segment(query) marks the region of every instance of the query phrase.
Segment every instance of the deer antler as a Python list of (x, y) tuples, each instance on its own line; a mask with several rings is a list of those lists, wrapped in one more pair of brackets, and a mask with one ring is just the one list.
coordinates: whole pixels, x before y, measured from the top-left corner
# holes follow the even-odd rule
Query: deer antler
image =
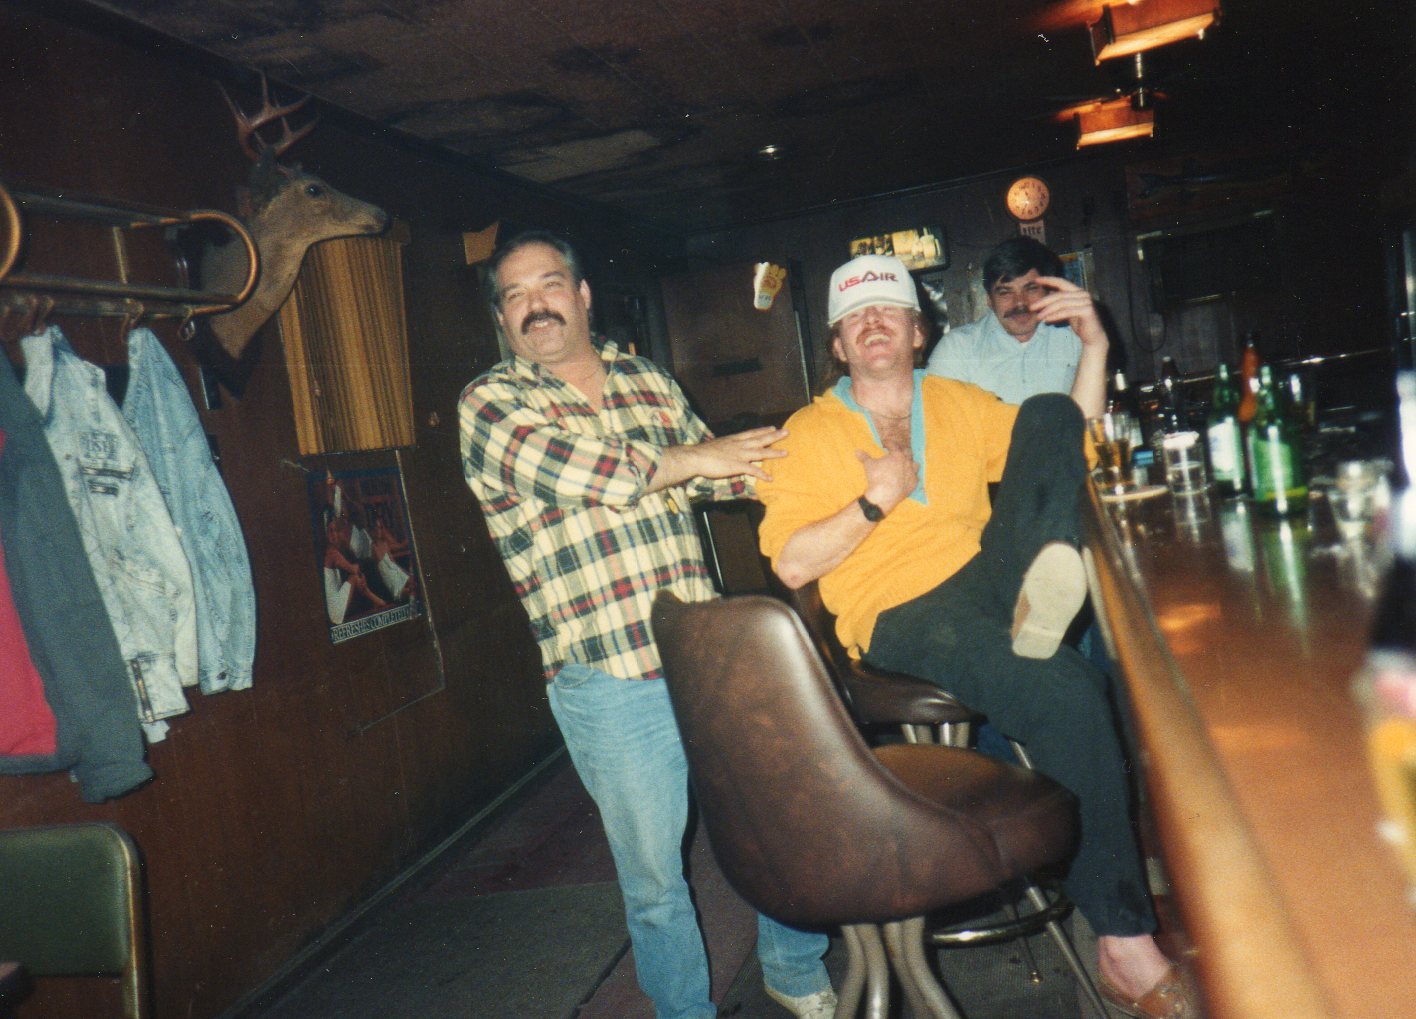
[[(318, 116), (297, 130), (292, 130), (286, 117), (302, 108), (312, 98), (308, 94), (297, 101), (283, 106), (273, 105), (270, 101), (268, 79), (261, 75), (262, 108), (257, 114), (249, 115), (239, 108), (223, 87), (219, 88), (237, 122), (239, 141), (243, 152), (253, 161), (259, 160), (261, 153), (272, 149), (272, 156), (277, 158), (314, 128), (318, 120)], [(274, 144), (266, 142), (258, 132), (277, 118), (282, 126), (282, 137)]]

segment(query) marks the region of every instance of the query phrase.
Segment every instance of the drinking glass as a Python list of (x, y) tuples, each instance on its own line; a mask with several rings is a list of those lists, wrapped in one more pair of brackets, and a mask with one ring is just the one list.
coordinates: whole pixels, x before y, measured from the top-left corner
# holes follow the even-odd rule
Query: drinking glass
[(1132, 487), (1130, 466), (1131, 456), (1131, 441), (1133, 422), (1129, 412), (1113, 411), (1087, 420), (1088, 433), (1097, 452), (1099, 481), (1104, 491), (1119, 495), (1124, 493)]
[(1328, 492), (1328, 499), (1339, 534), (1346, 541), (1352, 542), (1362, 538), (1375, 513), (1380, 482), (1383, 476), (1379, 465), (1372, 461), (1342, 461), (1337, 465), (1333, 487)]
[(1162, 441), (1162, 452), (1167, 486), (1175, 495), (1186, 495), (1202, 492), (1209, 486), (1203, 448), (1198, 434), (1192, 430), (1167, 434)]

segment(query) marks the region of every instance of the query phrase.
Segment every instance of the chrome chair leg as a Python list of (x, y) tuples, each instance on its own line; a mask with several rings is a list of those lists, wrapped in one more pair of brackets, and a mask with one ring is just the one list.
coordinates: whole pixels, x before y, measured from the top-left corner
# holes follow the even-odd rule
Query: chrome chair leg
[(847, 949), (847, 968), (845, 976), (838, 990), (838, 1004), (836, 1014), (837, 1019), (853, 1019), (858, 1010), (865, 985), (867, 964), (865, 946), (860, 933), (860, 925), (844, 925), (841, 930), (844, 943)]
[(867, 962), (867, 986), (865, 1019), (888, 1019), (890, 1000), (890, 968), (879, 928), (874, 924), (862, 926), (860, 930)]
[(864, 1019), (889, 1019), (890, 968), (878, 926), (868, 923), (843, 926), (842, 931), (847, 944), (849, 955), (847, 978), (838, 994), (837, 1019), (854, 1019), (860, 1004), (862, 978), (864, 986)]
[[(1058, 920), (1051, 920), (1046, 923), (1045, 928), (1063, 955), (1085, 995), (1100, 1019), (1108, 1019), (1109, 1013), (1089, 973), (1086, 969), (1065, 931)], [(1026, 888), (1026, 895), (1036, 908), (1043, 909), (1047, 906), (1047, 899), (1039, 888), (1029, 882)]]
[(887, 944), (896, 962), (896, 971), (904, 984), (913, 985), (906, 993), (912, 1005), (917, 1001), (916, 1012), (931, 1019), (963, 1019), (935, 977), (924, 953), (924, 936), (925, 922), (923, 916), (884, 925)]
[(909, 920), (883, 924), (880, 929), (895, 973), (899, 978), (900, 987), (907, 1006), (905, 1014), (923, 1019), (931, 1014), (928, 1006), (921, 996), (916, 980), (909, 971), (909, 962), (902, 943), (902, 929), (909, 924)]
[[(1027, 969), (1030, 982), (1035, 986), (1042, 984), (1043, 976), (1031, 946), (1029, 935), (1021, 935), (1019, 940)], [(1015, 922), (1019, 922), (1020, 918), (1015, 904), (1009, 902), (1006, 906), (1007, 911), (1012, 917)]]

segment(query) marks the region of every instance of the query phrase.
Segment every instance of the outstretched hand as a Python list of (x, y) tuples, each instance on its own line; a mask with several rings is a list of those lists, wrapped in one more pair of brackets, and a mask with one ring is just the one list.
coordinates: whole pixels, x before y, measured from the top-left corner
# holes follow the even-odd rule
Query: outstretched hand
[(649, 490), (657, 490), (683, 483), (691, 478), (724, 479), (745, 476), (771, 481), (770, 475), (762, 466), (763, 461), (787, 455), (785, 450), (775, 449), (771, 446), (788, 435), (784, 429), (767, 426), (750, 429), (718, 438), (711, 438), (695, 444), (671, 446), (664, 449), (661, 463)]
[(772, 448), (773, 444), (788, 436), (785, 429), (769, 426), (764, 426), (704, 441), (692, 447), (697, 476), (717, 479), (748, 475), (764, 480), (770, 480), (770, 474), (762, 467), (762, 461), (787, 456), (786, 450)]

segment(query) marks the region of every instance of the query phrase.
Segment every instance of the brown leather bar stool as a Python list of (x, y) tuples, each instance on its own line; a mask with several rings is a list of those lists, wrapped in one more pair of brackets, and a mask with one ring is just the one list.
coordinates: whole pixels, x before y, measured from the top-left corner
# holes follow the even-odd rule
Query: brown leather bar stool
[[(985, 718), (946, 692), (918, 677), (879, 669), (850, 657), (836, 636), (834, 615), (825, 607), (816, 580), (784, 594), (806, 626), (821, 655), (834, 672), (838, 690), (859, 724), (898, 726), (910, 743), (937, 743), (958, 747), (969, 747), (972, 726)], [(1053, 939), (1099, 1017), (1108, 1015), (1105, 1004), (1060, 922), (1071, 909), (1071, 903), (1056, 885), (1044, 888), (1029, 879), (1022, 888), (1033, 910), (1022, 914), (1009, 904), (1004, 919), (966, 922), (928, 931), (931, 943), (940, 948), (1021, 938), (1031, 978), (1035, 983), (1043, 979), (1026, 937), (1043, 930)], [(1022, 744), (1009, 740), (1019, 761), (1029, 770), (1033, 766)]]
[(900, 744), (871, 750), (857, 730), (799, 617), (780, 600), (755, 595), (687, 605), (664, 594), (655, 603), (653, 623), (698, 802), (713, 849), (725, 876), (751, 905), (785, 923), (812, 928), (842, 926), (850, 960), (837, 1017), (854, 1016), (865, 993), (869, 1019), (884, 1019), (889, 999), (889, 972), (893, 969), (916, 1016), (961, 1019), (925, 960), (924, 917), (931, 912), (981, 896), (1039, 869), (1062, 865), (1074, 848), (1077, 828), (1074, 797), (1048, 777), (956, 747)]
[(833, 670), (839, 691), (859, 724), (899, 726), (907, 742), (916, 743), (936, 742), (954, 746), (969, 745), (971, 726), (984, 720), (981, 715), (938, 687), (917, 677), (876, 668), (850, 656), (837, 638), (834, 615), (824, 606), (817, 581), (812, 581), (793, 591), (784, 591), (784, 596), (802, 619), (820, 654)]

